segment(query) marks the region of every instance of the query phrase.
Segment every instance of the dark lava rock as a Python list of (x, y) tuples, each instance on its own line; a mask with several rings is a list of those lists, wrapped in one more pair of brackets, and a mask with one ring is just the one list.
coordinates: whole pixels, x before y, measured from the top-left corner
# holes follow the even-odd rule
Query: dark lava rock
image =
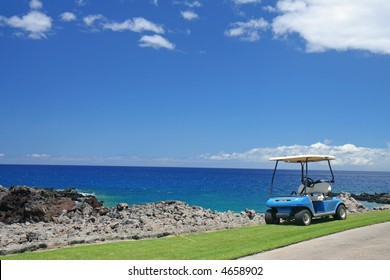
[(377, 193), (373, 194), (364, 193), (360, 194), (352, 194), (352, 197), (356, 199), (357, 200), (371, 202), (373, 202), (381, 204), (390, 204), (390, 193)]
[(96, 200), (96, 198), (92, 196), (85, 196), (70, 189), (62, 191), (52, 190), (54, 189), (33, 188), (25, 186), (15, 186), (17, 187), (12, 187), (8, 190), (1, 189), (0, 212), (0, 221), (7, 224), (31, 222), (49, 222), (53, 221), (62, 214), (67, 212), (74, 211), (83, 206), (83, 204), (87, 203), (93, 207), (100, 207), (102, 204)]
[(2, 199), (5, 195), (9, 194), (8, 193), (8, 189), (7, 189), (0, 185), (0, 203)]
[(102, 201), (100, 202), (95, 198), (97, 197), (91, 196), (87, 196), (89, 197), (85, 198), (84, 202), (88, 204), (94, 208), (94, 209), (100, 207), (104, 206)]

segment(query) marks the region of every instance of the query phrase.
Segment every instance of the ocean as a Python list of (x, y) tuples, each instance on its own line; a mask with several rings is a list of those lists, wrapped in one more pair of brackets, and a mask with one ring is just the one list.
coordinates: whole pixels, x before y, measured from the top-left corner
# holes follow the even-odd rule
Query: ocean
[[(87, 166), (20, 165), (0, 165), (0, 185), (7, 187), (19, 185), (57, 189), (74, 188), (83, 193), (93, 194), (108, 207), (112, 207), (120, 203), (136, 204), (168, 200), (178, 200), (214, 210), (221, 211), (231, 210), (239, 213), (247, 208), (262, 212), (266, 210), (266, 202), (270, 194), (270, 186), (273, 170), (267, 169), (235, 169), (201, 168), (142, 167)], [(332, 192), (346, 191), (353, 193), (375, 193), (390, 192), (390, 172), (374, 172), (340, 171), (334, 170), (335, 180)], [(300, 182), (300, 171), (294, 170), (279, 170), (276, 177), (275, 186), (285, 186), (289, 192), (297, 189)], [(328, 171), (316, 171), (312, 179), (329, 178)]]

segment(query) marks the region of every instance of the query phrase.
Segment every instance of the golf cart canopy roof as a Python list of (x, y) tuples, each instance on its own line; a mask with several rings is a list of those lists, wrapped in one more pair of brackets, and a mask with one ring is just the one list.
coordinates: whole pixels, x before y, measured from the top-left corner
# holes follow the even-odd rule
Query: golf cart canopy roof
[(277, 157), (270, 158), (271, 161), (283, 161), (287, 163), (294, 163), (311, 162), (326, 161), (331, 160), (335, 160), (335, 158), (334, 156), (326, 155), (297, 155), (299, 156)]

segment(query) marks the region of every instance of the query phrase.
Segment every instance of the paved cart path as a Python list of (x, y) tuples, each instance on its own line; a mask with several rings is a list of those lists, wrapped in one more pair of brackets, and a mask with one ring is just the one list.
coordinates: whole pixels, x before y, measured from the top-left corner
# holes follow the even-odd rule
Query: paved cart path
[(390, 222), (378, 224), (350, 230), (310, 240), (273, 250), (241, 258), (247, 260), (390, 260)]

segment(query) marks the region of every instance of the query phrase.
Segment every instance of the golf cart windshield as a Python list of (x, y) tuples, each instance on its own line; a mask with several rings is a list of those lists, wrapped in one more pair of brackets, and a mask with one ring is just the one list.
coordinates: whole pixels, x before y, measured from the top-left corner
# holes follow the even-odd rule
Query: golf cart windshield
[[(270, 188), (270, 196), (288, 196), (305, 195), (306, 193), (314, 191), (314, 186), (321, 189), (321, 192), (331, 192), (330, 183), (334, 183), (334, 175), (330, 164), (330, 160), (334, 160), (336, 157), (325, 155), (299, 155), (301, 156), (279, 157), (270, 158), (270, 161), (276, 161)], [(290, 164), (291, 163), (296, 163), (290, 166), (286, 165), (278, 169), (278, 167), (281, 167), (281, 162)], [(328, 166), (328, 170), (324, 170), (324, 166)], [(287, 169), (291, 167), (295, 169)]]

